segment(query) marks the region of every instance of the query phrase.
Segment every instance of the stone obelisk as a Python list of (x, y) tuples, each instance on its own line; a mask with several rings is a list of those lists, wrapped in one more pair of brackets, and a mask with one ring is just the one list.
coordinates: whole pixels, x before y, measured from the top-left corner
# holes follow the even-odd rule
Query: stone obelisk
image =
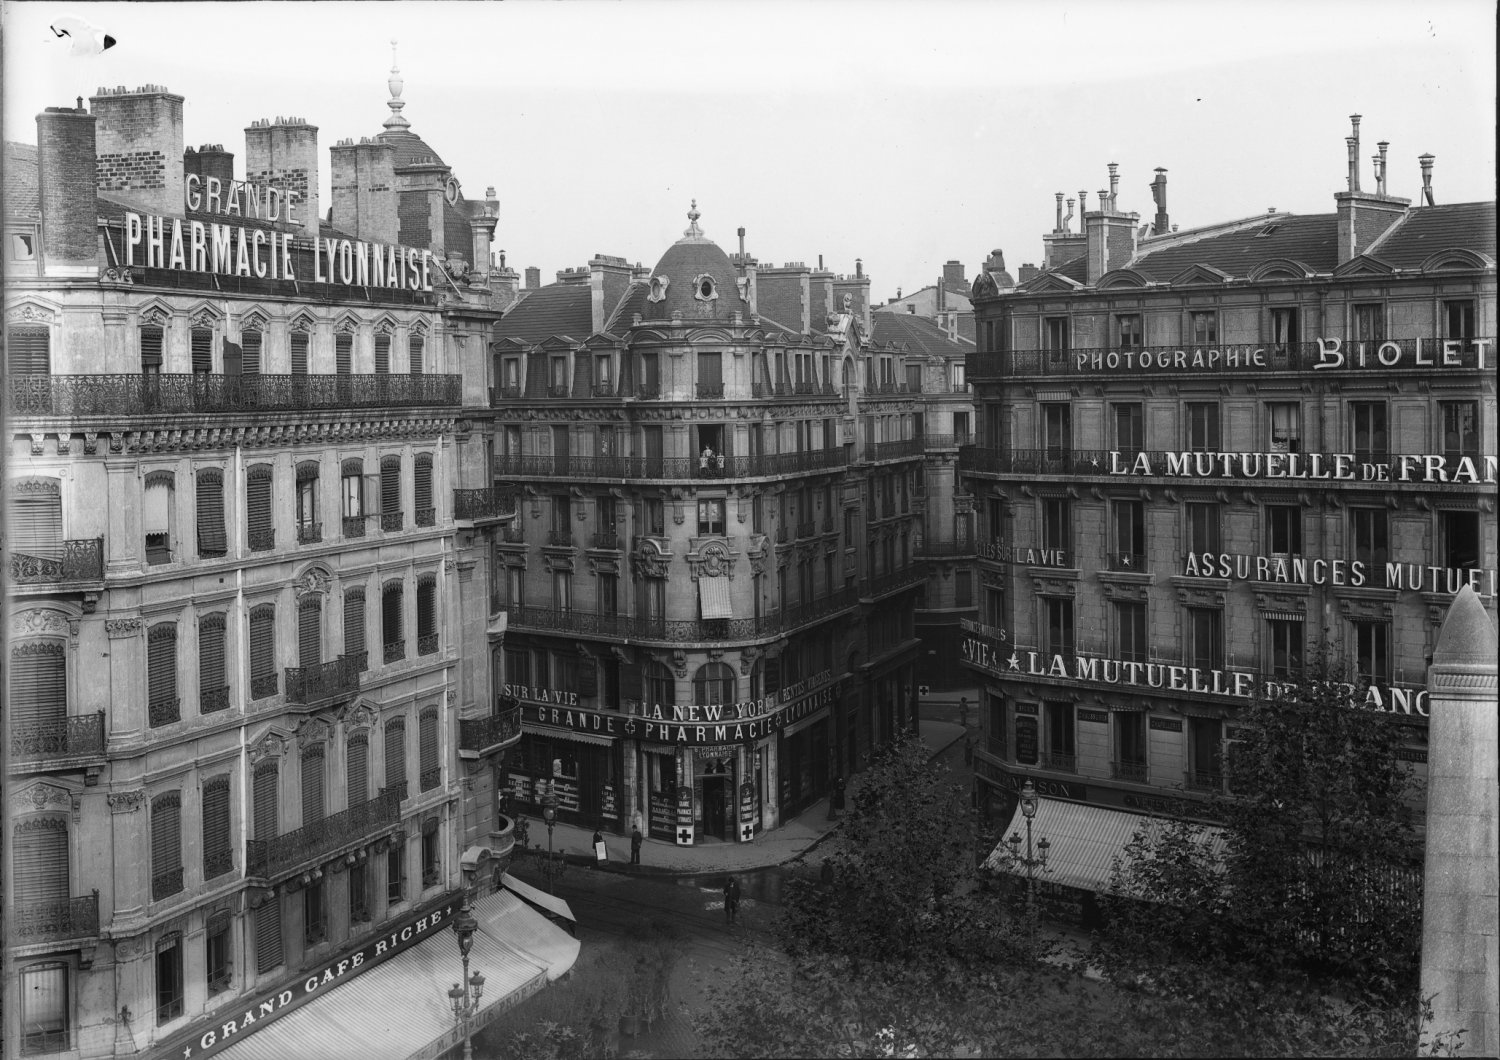
[(1458, 593), (1444, 621), (1429, 670), (1429, 766), (1421, 960), (1421, 997), (1431, 999), (1435, 1020), (1424, 1029), (1424, 1039), (1463, 1030), (1462, 1055), (1493, 1056), (1500, 1052), (1500, 955), (1496, 922), (1500, 920), (1500, 837), (1497, 832), (1500, 777), (1497, 773), (1497, 714), (1500, 710), (1500, 692), (1497, 688), (1497, 631), (1475, 592), (1467, 586)]

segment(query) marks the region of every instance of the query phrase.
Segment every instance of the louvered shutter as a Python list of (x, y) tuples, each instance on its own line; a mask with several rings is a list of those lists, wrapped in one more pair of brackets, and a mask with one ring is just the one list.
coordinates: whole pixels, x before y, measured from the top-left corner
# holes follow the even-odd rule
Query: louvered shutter
[(321, 619), (321, 597), (316, 594), (310, 594), (299, 601), (298, 614), (299, 665), (304, 668), (316, 666), (321, 663), (321, 644), (322, 640)]
[(433, 455), (424, 453), (417, 456), (414, 463), (414, 508), (416, 509), (418, 525), (432, 525), (433, 503), (432, 480)]
[(250, 614), (249, 648), (252, 696), (256, 698), (274, 693), (276, 689), (275, 676), (275, 655), (274, 604), (257, 606)]
[(403, 587), (399, 582), (392, 582), (384, 587), (382, 595), (382, 640), (384, 645), (389, 646), (397, 645), (403, 638)]
[[(346, 590), (344, 598), (343, 617), (344, 641), (344, 654), (349, 657), (366, 652), (366, 635), (365, 590), (361, 587)], [(368, 667), (368, 656), (364, 665), (361, 669)]]
[(335, 365), (336, 373), (340, 375), (349, 375), (352, 371), (352, 357), (353, 335), (346, 333), (340, 333), (335, 336)]
[(388, 374), (390, 370), (390, 357), (391, 337), (387, 334), (377, 334), (374, 338), (374, 370), (376, 374)]
[(277, 837), (279, 828), (278, 789), (279, 772), (275, 763), (261, 765), (255, 770), (253, 796), (254, 838), (260, 842)]
[(230, 849), (230, 791), (227, 777), (219, 777), (209, 781), (203, 787), (202, 821), (202, 838), (204, 857), (204, 879), (210, 879), (229, 871), (233, 862), (224, 856)]
[(148, 695), (152, 725), (177, 720), (175, 701), (177, 694), (177, 640), (175, 623), (161, 623), (150, 628), (148, 632)]
[(422, 375), (424, 370), (424, 356), (425, 338), (420, 335), (412, 335), (409, 340), (409, 349), (410, 371), (411, 375)]
[(60, 559), (63, 549), (63, 527), (60, 484), (56, 479), (27, 478), (10, 483), (9, 528), (10, 549), (13, 553), (47, 559)]
[(274, 543), (274, 528), (272, 512), (272, 493), (273, 473), (270, 465), (255, 465), (248, 470), (246, 484), (248, 545), (253, 550), (261, 550), (272, 547)]
[(242, 332), (241, 339), (242, 354), (241, 359), (241, 374), (246, 375), (258, 375), (261, 371), (261, 365), (263, 342), (263, 334), (259, 331)]
[(295, 331), (290, 334), (290, 347), (291, 373), (295, 375), (306, 375), (309, 370), (308, 360), (309, 342), (309, 334), (302, 331)]
[(49, 641), (29, 641), (15, 644), (12, 649), (9, 679), (10, 685), (10, 715), (13, 728), (18, 730), (24, 726), (60, 726), (66, 718), (67, 710), (65, 650), (62, 643)]
[(50, 374), (50, 331), (46, 328), (14, 328), (6, 332), (7, 362), (10, 374)]
[(400, 512), (401, 497), (400, 482), (401, 460), (399, 455), (382, 457), (380, 478), (381, 492), (381, 510), (383, 514), (391, 514)]
[(420, 718), (419, 737), (419, 762), (421, 790), (426, 791), (437, 785), (439, 776), (438, 732), (438, 715), (434, 709), (423, 713)]
[(42, 817), (20, 821), (15, 825), (12, 858), (13, 895), (17, 904), (66, 900), (70, 895), (67, 821), (59, 817)]
[(257, 971), (262, 974), (272, 971), (282, 963), (281, 899), (280, 895), (272, 895), (255, 913), (255, 942), (257, 954)]
[(208, 373), (212, 371), (213, 351), (213, 330), (204, 328), (192, 328), (190, 340), (192, 371), (196, 373)]
[(227, 551), (227, 540), (225, 524), (222, 470), (217, 468), (205, 468), (198, 471), (196, 494), (196, 517), (198, 540), (198, 552), (200, 557), (222, 557)]
[(321, 820), (324, 816), (324, 754), (321, 746), (305, 749), (300, 757), (302, 805), (302, 821), (303, 827)]
[(769, 697), (780, 692), (782, 679), (782, 661), (779, 657), (765, 659), (764, 676), (764, 688), (763, 695)]
[(407, 781), (405, 742), (405, 728), (404, 719), (396, 719), (388, 722), (385, 731), (385, 783), (388, 787), (399, 786), (403, 788)]
[(352, 807), (365, 801), (368, 797), (368, 738), (366, 734), (360, 733), (349, 737), (346, 753), (347, 804)]
[(417, 634), (419, 639), (436, 635), (436, 626), (435, 575), (426, 575), (418, 579), (417, 588)]
[(199, 625), (198, 655), (200, 712), (221, 709), (227, 706), (227, 699), (221, 694), (226, 688), (225, 615), (220, 612), (201, 617)]
[[(151, 805), (151, 852), (154, 897), (160, 898), (175, 893), (181, 889), (181, 835), (180, 792), (170, 792), (160, 796)], [(177, 879), (170, 879), (175, 872)]]
[(159, 326), (142, 326), (140, 330), (140, 353), (142, 370), (146, 372), (159, 372), (161, 367), (163, 350), (163, 328)]

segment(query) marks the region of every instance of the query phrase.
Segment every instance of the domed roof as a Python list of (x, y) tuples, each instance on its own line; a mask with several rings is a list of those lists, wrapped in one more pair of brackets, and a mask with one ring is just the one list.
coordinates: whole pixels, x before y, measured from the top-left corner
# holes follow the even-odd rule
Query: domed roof
[(375, 139), (379, 142), (388, 143), (394, 147), (393, 158), (393, 165), (398, 168), (414, 164), (433, 163), (440, 165), (446, 165), (438, 154), (417, 135), (406, 129), (389, 131), (378, 134)]
[(688, 214), (690, 223), (682, 238), (667, 249), (651, 274), (643, 320), (670, 320), (678, 313), (684, 322), (709, 321), (728, 323), (737, 311), (748, 322), (750, 305), (741, 298), (737, 270), (725, 252), (702, 233), (697, 224), (699, 216), (695, 199)]

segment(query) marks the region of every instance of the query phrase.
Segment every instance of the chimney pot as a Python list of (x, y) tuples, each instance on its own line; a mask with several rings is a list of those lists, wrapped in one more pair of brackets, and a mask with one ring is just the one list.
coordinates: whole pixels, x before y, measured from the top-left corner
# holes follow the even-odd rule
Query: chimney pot
[(1056, 202), (1056, 220), (1054, 232), (1063, 232), (1063, 209), (1064, 193), (1060, 191), (1055, 194)]
[(1431, 180), (1435, 157), (1429, 153), (1425, 153), (1419, 157), (1422, 175), (1422, 193), (1425, 204), (1429, 206), (1435, 205)]

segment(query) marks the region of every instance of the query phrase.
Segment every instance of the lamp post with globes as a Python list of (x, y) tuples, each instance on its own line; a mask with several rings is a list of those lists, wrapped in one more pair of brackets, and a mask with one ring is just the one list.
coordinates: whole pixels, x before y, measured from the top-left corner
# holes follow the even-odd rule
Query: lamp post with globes
[(543, 811), (543, 819), (547, 827), (548, 839), (547, 883), (548, 893), (553, 893), (554, 887), (553, 834), (556, 821), (556, 811), (558, 802), (553, 785), (549, 780), (546, 792), (542, 799)]
[(1020, 805), (1026, 825), (1025, 856), (1020, 853), (1021, 840), (1019, 833), (1014, 833), (1007, 841), (1013, 859), (1025, 866), (1028, 881), (1027, 898), (1028, 918), (1035, 924), (1035, 873), (1038, 868), (1045, 868), (1050, 844), (1047, 838), (1042, 837), (1033, 848), (1033, 819), (1037, 812), (1039, 800), (1032, 782), (1028, 778), (1020, 792)]
[(456, 1021), (461, 1027), (463, 1046), (463, 1060), (473, 1060), (470, 1025), (471, 1020), (478, 1012), (486, 978), (479, 971), (469, 972), (469, 955), (472, 948), (474, 933), (478, 925), (470, 909), (470, 889), (465, 885), (460, 911), (453, 921), (452, 928), (457, 937), (463, 964), (463, 982), (454, 984), (448, 993)]

